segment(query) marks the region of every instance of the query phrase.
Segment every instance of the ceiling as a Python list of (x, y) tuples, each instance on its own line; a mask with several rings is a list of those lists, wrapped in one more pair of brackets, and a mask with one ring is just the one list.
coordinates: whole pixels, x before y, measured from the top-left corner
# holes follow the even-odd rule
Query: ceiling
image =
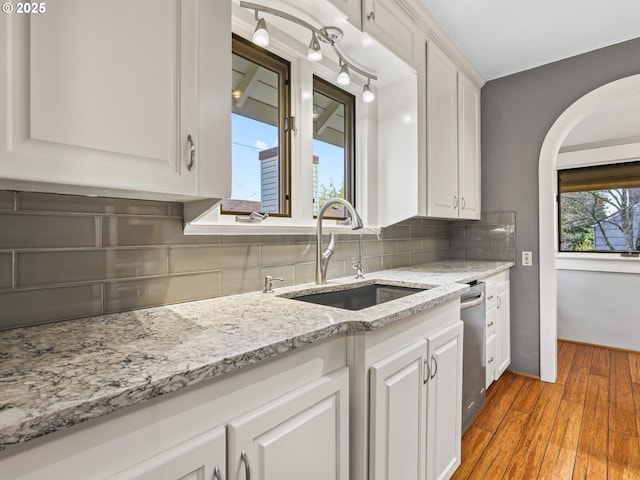
[(440, 25), (487, 80), (491, 80), (634, 38), (640, 37), (640, 1), (635, 0), (421, 0), (431, 12)]

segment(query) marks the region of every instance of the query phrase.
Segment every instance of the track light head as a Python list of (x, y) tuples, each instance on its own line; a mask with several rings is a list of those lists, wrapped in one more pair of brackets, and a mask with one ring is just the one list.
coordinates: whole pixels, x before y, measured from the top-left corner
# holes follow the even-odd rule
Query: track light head
[(350, 76), (348, 67), (346, 63), (342, 62), (341, 61), (341, 66), (340, 71), (337, 77), (336, 81), (339, 85), (346, 86), (350, 84)]
[(311, 38), (308, 50), (308, 60), (313, 62), (322, 60), (323, 56), (321, 49), (320, 43), (317, 36), (315, 32), (311, 32)]
[(262, 47), (267, 47), (269, 44), (269, 34), (267, 28), (266, 22), (263, 18), (259, 18), (252, 38), (253, 43)]
[(370, 85), (370, 78), (368, 78), (367, 84), (364, 85), (363, 89), (363, 93), (362, 95), (364, 103), (369, 103), (375, 100), (375, 95), (373, 91), (371, 90)]

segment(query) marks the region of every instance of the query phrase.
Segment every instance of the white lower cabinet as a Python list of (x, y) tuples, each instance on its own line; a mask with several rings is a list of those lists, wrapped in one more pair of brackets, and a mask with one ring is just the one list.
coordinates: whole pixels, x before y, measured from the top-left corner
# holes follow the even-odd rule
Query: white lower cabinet
[(331, 480), (348, 480), (348, 370), (344, 369), (338, 373), (315, 381), (260, 408), (230, 422), (228, 426), (228, 438), (229, 480)]
[[(459, 301), (454, 301), (429, 311), (420, 313), (394, 325), (356, 337), (351, 343), (352, 352), (347, 356), (353, 361), (351, 391), (356, 400), (362, 395), (364, 401), (360, 403), (352, 402), (351, 414), (352, 426), (352, 480), (438, 480), (450, 478), (460, 463), (461, 449), (462, 373), (463, 324), (459, 319)], [(360, 382), (358, 368), (365, 368), (369, 381)], [(362, 450), (357, 448), (360, 443), (369, 447)]]
[(186, 441), (145, 461), (109, 478), (109, 480), (221, 480), (226, 479), (226, 429), (221, 426), (194, 438)]
[(486, 302), (486, 317), (485, 332), (486, 352), (485, 356), (486, 376), (486, 389), (501, 376), (510, 364), (510, 292), (509, 271), (504, 271), (481, 280), (485, 282)]
[(461, 463), (461, 425), (463, 346), (463, 322), (459, 321), (427, 337), (431, 372), (428, 384), (427, 433), (427, 479), (436, 480), (441, 480), (450, 478)]
[(418, 480), (424, 478), (425, 451), (424, 446), (426, 419), (426, 382), (429, 378), (427, 373), (427, 341), (422, 339), (374, 364), (370, 369), (370, 480), (393, 479)]
[(505, 371), (510, 364), (511, 355), (510, 354), (510, 282), (507, 280), (498, 284), (497, 289), (497, 306), (498, 330), (496, 380)]

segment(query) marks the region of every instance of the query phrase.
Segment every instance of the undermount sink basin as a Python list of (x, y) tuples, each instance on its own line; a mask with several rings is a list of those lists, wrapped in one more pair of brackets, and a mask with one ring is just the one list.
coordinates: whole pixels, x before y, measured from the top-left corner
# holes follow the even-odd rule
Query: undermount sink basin
[(338, 291), (328, 292), (322, 292), (294, 297), (290, 299), (328, 306), (350, 310), (359, 310), (387, 302), (426, 290), (421, 288), (415, 288), (392, 285), (380, 284), (372, 284)]

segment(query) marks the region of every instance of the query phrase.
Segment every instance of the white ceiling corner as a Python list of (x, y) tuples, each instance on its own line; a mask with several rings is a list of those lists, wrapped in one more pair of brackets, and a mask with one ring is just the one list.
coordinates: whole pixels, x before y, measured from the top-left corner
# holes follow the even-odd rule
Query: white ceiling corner
[(417, 0), (423, 2), (436, 20), (486, 79), (491, 80), (617, 43), (640, 37), (640, 0), (454, 0)]

